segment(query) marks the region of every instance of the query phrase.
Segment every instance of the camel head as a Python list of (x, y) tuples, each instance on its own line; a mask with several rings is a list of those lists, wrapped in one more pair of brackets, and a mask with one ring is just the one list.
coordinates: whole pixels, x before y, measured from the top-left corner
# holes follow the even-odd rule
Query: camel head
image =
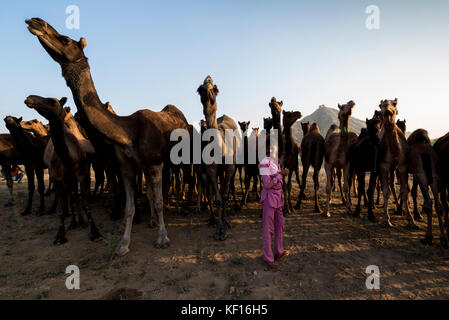
[(383, 100), (381, 101), (379, 106), (381, 110), (382, 115), (383, 123), (386, 123), (390, 125), (395, 125), (395, 119), (398, 113), (397, 104), (398, 104), (398, 100), (397, 98), (394, 100)]
[(64, 97), (59, 100), (55, 98), (44, 98), (39, 96), (31, 95), (24, 101), (28, 108), (34, 109), (42, 116), (48, 120), (58, 119), (63, 121), (66, 116), (66, 111), (62, 108), (68, 99)]
[(246, 122), (241, 122), (239, 121), (238, 123), (243, 133), (248, 131), (250, 123), (250, 121)]
[(7, 129), (11, 131), (16, 130), (21, 127), (22, 116), (21, 118), (17, 118), (12, 116), (8, 116), (4, 118), (5, 124), (7, 128)]
[(375, 118), (381, 121), (382, 123), (382, 115), (381, 111), (377, 110), (375, 110), (373, 117), (374, 118)]
[(33, 18), (25, 20), (25, 21), (28, 26), (28, 30), (37, 37), (39, 41), (44, 48), (53, 59), (60, 64), (65, 64), (77, 62), (86, 59), (83, 50), (86, 46), (86, 41), (83, 37), (79, 41), (75, 41), (68, 37), (59, 34), (53, 27), (43, 20), (39, 18)]
[(303, 133), (303, 135), (306, 135), (309, 130), (310, 126), (310, 123), (308, 122), (303, 122), (302, 121), (301, 126)]
[(254, 133), (257, 137), (259, 134), (259, 128), (258, 127), (256, 128), (252, 128), (253, 132), (253, 135)]
[(264, 122), (264, 129), (267, 131), (271, 130), (273, 126), (273, 122), (271, 117), (267, 117), (269, 118), (263, 118)]
[(218, 95), (219, 91), (217, 87), (214, 83), (212, 77), (208, 75), (205, 79), (202, 85), (198, 87), (197, 91), (200, 96), (203, 107), (203, 112), (206, 117), (213, 115), (216, 115), (217, 108), (216, 103), (216, 96)]
[(397, 120), (396, 124), (403, 133), (406, 134), (406, 121), (405, 119), (403, 120)]
[(31, 132), (35, 135), (43, 137), (48, 135), (49, 133), (49, 126), (43, 124), (39, 121), (37, 119), (33, 119), (33, 120), (26, 121), (22, 121), (20, 124), (23, 129), (29, 132)]
[(280, 118), (280, 116), (283, 104), (283, 101), (278, 102), (276, 98), (274, 97), (273, 97), (270, 102), (269, 105), (273, 119)]
[(207, 130), (207, 122), (205, 120), (201, 120), (200, 123), (200, 130), (202, 134)]
[(289, 128), (298, 120), (302, 117), (302, 116), (301, 112), (297, 111), (286, 111), (284, 110), (282, 111), (283, 115), (283, 126), (285, 127), (289, 127)]
[(371, 119), (366, 118), (366, 124), (368, 133), (372, 135), (378, 135), (380, 131), (381, 125), (381, 120), (374, 117)]
[(347, 103), (342, 105), (338, 104), (339, 111), (338, 116), (340, 123), (344, 125), (344, 127), (348, 127), (349, 119), (350, 118), (352, 114), (352, 110), (355, 105), (355, 101), (351, 100)]

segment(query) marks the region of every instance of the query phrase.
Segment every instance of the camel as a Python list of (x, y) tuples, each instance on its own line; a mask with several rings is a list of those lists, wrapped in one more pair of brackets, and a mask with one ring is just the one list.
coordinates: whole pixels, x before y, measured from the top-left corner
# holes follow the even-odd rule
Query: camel
[(362, 130), (362, 131), (355, 143), (350, 146), (348, 154), (350, 165), (350, 174), (356, 173), (358, 182), (358, 200), (356, 208), (353, 215), (359, 218), (361, 210), (361, 198), (366, 195), (365, 188), (365, 176), (366, 172), (370, 172), (370, 176), (368, 192), (368, 219), (374, 222), (373, 204), (374, 191), (377, 181), (376, 168), (376, 157), (379, 140), (380, 125), (381, 121), (375, 118), (370, 119), (366, 119), (367, 128)]
[(298, 198), (296, 209), (300, 209), (302, 199), (305, 199), (305, 191), (308, 172), (311, 165), (314, 170), (313, 177), (314, 185), (315, 203), (314, 212), (318, 213), (322, 213), (319, 203), (319, 176), (322, 166), (324, 158), (324, 139), (321, 134), (319, 129), (318, 124), (314, 123), (310, 126), (308, 122), (306, 123), (301, 123), (304, 135), (301, 145), (301, 160), (303, 168), (302, 178), (299, 197)]
[(40, 18), (26, 19), (29, 31), (38, 38), (41, 44), (47, 52), (61, 67), (63, 76), (71, 90), (78, 110), (92, 127), (107, 140), (114, 144), (117, 158), (119, 162), (126, 194), (125, 223), (125, 230), (116, 252), (119, 257), (128, 254), (131, 241), (131, 233), (135, 209), (135, 200), (136, 178), (135, 165), (143, 171), (147, 185), (147, 195), (150, 202), (154, 199), (154, 206), (159, 222), (159, 231), (155, 246), (159, 248), (167, 248), (170, 243), (164, 221), (163, 210), (162, 174), (163, 163), (170, 161), (169, 157), (171, 148), (175, 144), (169, 139), (172, 131), (178, 129), (189, 130), (188, 123), (182, 112), (173, 105), (167, 105), (161, 112), (155, 112), (147, 109), (138, 111), (128, 116), (121, 116), (115, 115), (108, 111), (100, 100), (91, 77), (89, 64), (83, 50), (87, 44), (85, 38), (75, 41), (68, 37), (60, 35), (53, 27)]
[(13, 183), (11, 175), (11, 169), (12, 165), (17, 165), (25, 163), (25, 156), (18, 147), (15, 146), (14, 141), (10, 134), (0, 134), (0, 164), (4, 170), (5, 174), (5, 178), (9, 193), (9, 197), (7, 202), (4, 206), (14, 206), (13, 187)]
[(289, 169), (287, 184), (287, 199), (286, 197), (289, 212), (293, 212), (293, 207), (291, 201), (292, 177), (293, 173), (295, 173), (299, 189), (301, 185), (299, 175), (299, 148), (294, 140), (292, 131), (292, 127), (294, 123), (302, 117), (301, 112), (297, 111), (292, 112), (283, 110), (283, 122), (284, 132), (283, 130), (285, 144), (284, 147), (284, 154), (283, 159), (284, 167)]
[[(244, 199), (245, 194), (247, 190), (243, 188), (243, 177), (242, 173), (244, 168), (245, 170), (245, 178), (246, 176), (246, 167), (248, 163), (248, 131), (250, 123), (250, 121), (246, 122), (242, 122), (238, 121), (238, 124), (241, 130), (242, 135), (243, 139), (243, 154), (244, 158), (243, 160), (243, 164), (237, 164), (236, 166), (239, 173), (239, 180), (241, 188), (242, 194), (242, 198)], [(243, 206), (247, 203), (243, 200)]]
[[(69, 109), (62, 108), (68, 99), (64, 97), (60, 99), (52, 98), (46, 98), (31, 95), (26, 98), (25, 104), (30, 108), (35, 110), (49, 121), (50, 125), (51, 139), (54, 152), (51, 153), (51, 158), (47, 160), (51, 179), (58, 195), (58, 200), (62, 210), (60, 224), (54, 245), (63, 244), (67, 242), (65, 230), (64, 218), (68, 213), (68, 203), (70, 202), (72, 209), (72, 221), (69, 227), (71, 229), (81, 226), (85, 226), (79, 208), (77, 191), (79, 180), (81, 199), (81, 206), (88, 219), (89, 227), (89, 238), (92, 241), (102, 238), (94, 222), (87, 204), (87, 196), (90, 185), (90, 168), (88, 159), (80, 140), (66, 124), (65, 118)], [(73, 208), (74, 199), (78, 209), (78, 222), (76, 221)]]
[(444, 222), (447, 229), (447, 233), (449, 237), (449, 208), (447, 195), (449, 190), (449, 165), (448, 167), (449, 159), (449, 132), (446, 135), (438, 139), (433, 146), (433, 148), (436, 153), (438, 158), (438, 162), (440, 170), (440, 184), (439, 188), (440, 194), (440, 199), (442, 203), (444, 211)]
[(249, 164), (249, 163), (245, 165), (245, 192), (243, 200), (243, 205), (246, 205), (248, 197), (251, 180), (253, 181), (253, 192), (256, 196), (256, 199), (259, 200), (260, 198), (260, 193), (258, 187), (260, 180), (258, 165), (259, 164), (258, 153), (259, 128), (253, 128), (251, 139), (252, 143), (255, 143), (255, 148), (251, 149), (256, 153), (256, 163)]
[(407, 158), (408, 146), (405, 136), (396, 124), (395, 119), (398, 112), (397, 106), (398, 102), (397, 98), (394, 100), (382, 100), (379, 106), (381, 110), (383, 120), (381, 130), (379, 137), (379, 145), (377, 161), (377, 171), (380, 176), (384, 200), (384, 206), (385, 226), (388, 227), (392, 226), (388, 209), (388, 201), (391, 194), (390, 180), (396, 169), (399, 169), (400, 187), (400, 195), (403, 202), (408, 220), (409, 227), (417, 228), (416, 224), (413, 217), (409, 212), (408, 199), (409, 190), (408, 181), (408, 173)]
[(338, 105), (339, 110), (340, 110), (338, 115), (340, 123), (339, 130), (329, 134), (326, 138), (324, 147), (325, 153), (325, 168), (327, 179), (326, 188), (327, 198), (325, 210), (322, 215), (325, 217), (330, 217), (329, 207), (331, 198), (331, 194), (333, 182), (334, 170), (338, 170), (343, 169), (343, 185), (344, 197), (348, 213), (351, 213), (350, 188), (351, 181), (350, 180), (349, 163), (347, 155), (350, 146), (357, 138), (357, 134), (349, 131), (349, 121), (355, 102), (351, 100), (347, 103), (343, 105)]
[[(233, 150), (226, 150), (225, 137), (225, 130), (233, 130), (234, 132), (238, 130), (236, 123), (229, 117), (224, 115), (218, 119), (216, 118), (217, 106), (216, 98), (219, 92), (218, 87), (215, 85), (211, 76), (207, 76), (201, 85), (198, 87), (197, 92), (200, 96), (201, 102), (203, 106), (203, 113), (205, 117), (207, 129), (218, 130), (218, 136), (213, 138), (221, 139), (220, 145), (222, 152), (222, 163), (225, 163), (224, 158), (227, 153), (231, 152), (233, 159), (233, 164), (208, 164), (206, 167), (207, 177), (207, 181), (211, 186), (215, 195), (217, 224), (216, 225), (216, 232), (214, 236), (216, 240), (224, 241), (226, 238), (226, 227), (231, 227), (226, 217), (226, 204), (228, 199), (228, 195), (231, 184), (234, 179), (236, 168), (235, 164), (236, 160), (236, 138), (233, 142)], [(219, 175), (223, 177), (221, 189), (219, 191), (217, 180)]]
[(427, 131), (423, 129), (418, 129), (411, 134), (407, 140), (408, 148), (408, 158), (409, 172), (413, 175), (414, 183), (418, 184), (424, 197), (423, 212), (427, 213), (427, 231), (423, 243), (431, 246), (433, 240), (432, 231), (432, 200), (429, 194), (429, 186), (432, 191), (434, 202), (435, 210), (437, 214), (440, 230), (440, 239), (441, 245), (445, 248), (449, 248), (448, 243), (448, 236), (444, 227), (443, 218), (443, 208), (439, 198), (440, 176), (438, 165), (438, 158), (436, 153), (431, 144)]
[(45, 195), (44, 172), (45, 166), (43, 162), (43, 156), (44, 150), (49, 139), (49, 136), (41, 137), (28, 132), (21, 127), (22, 118), (18, 118), (10, 116), (7, 116), (4, 120), (7, 128), (10, 132), (12, 138), (15, 144), (22, 152), (25, 156), (25, 170), (28, 182), (28, 199), (27, 204), (24, 210), (21, 214), (23, 216), (29, 215), (31, 213), (33, 198), (35, 187), (35, 181), (34, 177), (36, 176), (38, 183), (38, 191), (40, 195), (40, 205), (36, 215), (41, 215), (45, 213)]

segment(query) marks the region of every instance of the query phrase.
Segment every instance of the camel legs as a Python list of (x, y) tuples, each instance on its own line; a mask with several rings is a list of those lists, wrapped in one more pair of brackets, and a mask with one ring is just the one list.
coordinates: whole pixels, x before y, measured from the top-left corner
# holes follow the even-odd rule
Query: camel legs
[(372, 221), (376, 220), (375, 219), (373, 210), (374, 208), (374, 194), (375, 190), (378, 185), (378, 181), (377, 174), (376, 174), (372, 171), (371, 170), (368, 191), (368, 219)]
[[(90, 176), (88, 172), (88, 168), (87, 166), (85, 173), (78, 177), (80, 185), (81, 205), (82, 210), (85, 214), (87, 218), (89, 227), (89, 239), (92, 241), (96, 241), (102, 237), (97, 228), (95, 224), (88, 205), (88, 197), (90, 186)], [(80, 213), (79, 218), (79, 222), (81, 226), (84, 222), (82, 219)]]
[(351, 193), (351, 183), (353, 176), (354, 176), (350, 170), (350, 166), (348, 162), (344, 167), (343, 172), (343, 188), (345, 196), (345, 200), (347, 200), (343, 203), (346, 203), (347, 211), (348, 214), (352, 214)]
[(247, 201), (250, 189), (251, 178), (252, 178), (248, 173), (246, 169), (245, 168), (245, 173), (244, 184), (245, 188), (244, 195), (242, 203), (242, 206), (245, 206), (247, 203)]
[(31, 163), (25, 165), (25, 171), (27, 176), (28, 182), (28, 200), (27, 205), (25, 209), (21, 214), (23, 216), (29, 215), (31, 212), (33, 196), (35, 188), (34, 175), (34, 167)]
[(300, 191), (297, 202), (295, 206), (295, 209), (299, 210), (301, 206), (301, 200), (305, 199), (305, 191), (308, 173), (310, 165), (308, 164), (304, 164), (303, 162), (303, 167), (302, 178), (300, 187)]
[(209, 165), (206, 170), (208, 179), (208, 183), (213, 189), (215, 195), (216, 209), (216, 213), (215, 215), (217, 219), (216, 226), (216, 232), (214, 236), (216, 240), (224, 241), (226, 238), (226, 232), (223, 220), (223, 205), (224, 199), (222, 199), (222, 195), (218, 187), (217, 178), (218, 177), (217, 172), (217, 165)]
[(329, 211), (330, 207), (330, 205), (331, 197), (334, 174), (334, 169), (332, 165), (326, 162), (325, 165), (325, 170), (327, 179), (326, 184), (326, 196), (327, 196), (325, 209), (323, 213), (322, 212), (322, 216), (326, 217), (330, 217), (331, 215)]
[(409, 194), (408, 175), (408, 170), (407, 165), (401, 165), (397, 168), (399, 169), (400, 181), (400, 195), (403, 203), (407, 218), (408, 218), (409, 227), (416, 229), (418, 228), (414, 220), (414, 219), (409, 210), (408, 199)]
[(56, 238), (54, 241), (54, 245), (63, 244), (67, 242), (67, 240), (65, 236), (65, 228), (64, 221), (65, 217), (68, 213), (68, 195), (65, 182), (59, 181), (54, 183), (56, 192), (57, 192), (58, 197), (61, 208), (60, 223), (60, 224)]
[(43, 215), (45, 212), (45, 193), (44, 174), (44, 169), (41, 167), (36, 167), (35, 170), (36, 177), (38, 182), (38, 190), (40, 197), (40, 205), (38, 210), (36, 214), (39, 215)]
[(418, 183), (416, 178), (414, 178), (413, 181), (412, 190), (411, 188), (411, 193), (413, 201), (414, 209), (413, 213), (415, 220), (421, 221), (423, 218), (420, 213), (418, 207), (417, 195), (418, 191)]
[(314, 212), (317, 213), (321, 213), (322, 211), (319, 204), (319, 186), (320, 188), (319, 179), (320, 168), (318, 169), (314, 168), (313, 178), (314, 184), (314, 189), (315, 205)]
[(119, 160), (122, 173), (122, 177), (124, 188), (126, 195), (126, 202), (124, 222), (125, 228), (122, 238), (118, 247), (116, 251), (117, 256), (122, 256), (126, 255), (129, 251), (129, 246), (131, 242), (131, 234), (133, 222), (135, 211), (135, 187), (136, 177), (133, 164), (129, 160), (120, 150), (116, 149), (116, 155)]
[(365, 195), (365, 172), (363, 171), (357, 171), (356, 176), (357, 174), (358, 186), (358, 195), (357, 197), (358, 199), (356, 208), (354, 212), (354, 216), (360, 217), (361, 207), (361, 205), (362, 195)]
[(291, 202), (291, 195), (292, 183), (292, 179), (293, 171), (289, 171), (288, 177), (287, 188), (287, 203), (289, 212), (293, 212), (293, 208)]
[(380, 173), (380, 177), (384, 202), (384, 210), (385, 224), (388, 228), (393, 226), (391, 222), (390, 217), (388, 210), (388, 201), (391, 194), (390, 187), (388, 179), (389, 171), (388, 165), (384, 165), (382, 163), (379, 167)]

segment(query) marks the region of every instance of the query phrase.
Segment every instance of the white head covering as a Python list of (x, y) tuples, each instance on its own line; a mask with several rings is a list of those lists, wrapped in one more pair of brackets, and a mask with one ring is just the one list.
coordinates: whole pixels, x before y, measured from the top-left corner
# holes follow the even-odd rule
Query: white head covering
[(278, 173), (279, 171), (277, 160), (274, 159), (270, 157), (266, 157), (260, 162), (259, 167), (260, 175), (264, 176), (269, 175), (273, 175)]

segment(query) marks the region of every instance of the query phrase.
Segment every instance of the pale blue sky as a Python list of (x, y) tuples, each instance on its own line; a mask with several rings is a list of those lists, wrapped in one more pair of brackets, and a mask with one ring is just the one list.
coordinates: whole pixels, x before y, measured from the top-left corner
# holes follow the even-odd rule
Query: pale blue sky
[[(182, 110), (190, 122), (197, 122), (203, 117), (201, 102), (195, 90), (208, 73), (213, 77), (220, 90), (217, 115), (226, 114), (238, 121), (251, 120), (253, 126), (262, 126), (262, 118), (269, 115), (268, 102), (272, 96), (282, 99), (287, 110), (297, 109), (307, 116), (321, 104), (332, 107), (352, 99), (357, 103), (353, 115), (363, 119), (372, 115), (380, 99), (399, 97), (399, 118), (406, 118), (409, 131), (422, 127), (428, 130), (433, 138), (449, 132), (449, 1), (380, 0), (250, 1), (73, 1), (4, 1), (0, 10), (0, 38), (2, 42), (0, 116), (10, 115), (41, 119), (35, 111), (26, 108), (22, 101), (30, 94), (55, 97), (68, 96), (70, 106), (75, 107), (70, 92), (60, 74), (60, 68), (45, 52), (35, 37), (28, 32), (24, 20), (31, 17), (41, 17), (63, 34), (78, 40), (83, 35), (87, 40), (86, 54), (100, 98), (105, 102), (109, 101), (121, 116), (145, 108), (160, 110), (167, 104), (174, 104)], [(365, 28), (365, 8), (372, 4), (380, 7), (381, 30), (371, 31)], [(65, 28), (66, 8), (70, 3), (80, 7), (80, 30), (69, 30)], [(7, 132), (1, 120), (0, 131)]]

